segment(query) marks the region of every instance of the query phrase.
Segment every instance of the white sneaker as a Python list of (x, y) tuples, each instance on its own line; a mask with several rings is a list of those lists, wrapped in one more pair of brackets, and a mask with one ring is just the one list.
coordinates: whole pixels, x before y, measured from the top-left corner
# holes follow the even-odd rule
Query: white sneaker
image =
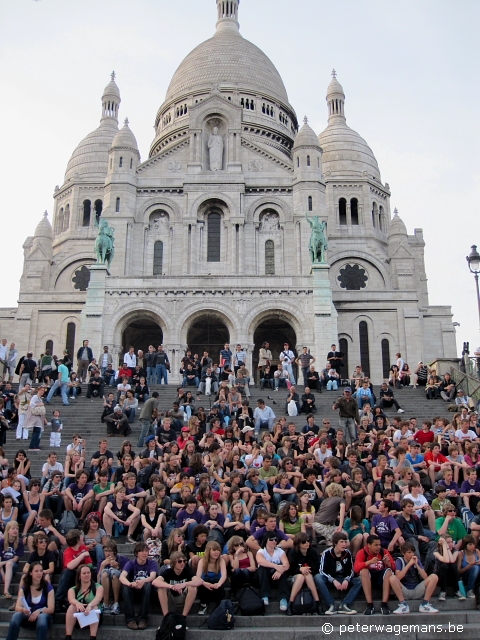
[(200, 603), (200, 607), (198, 611), (198, 615), (201, 616), (205, 615), (207, 611), (208, 607), (208, 604)]
[(446, 599), (446, 593), (445, 591), (441, 591), (438, 598), (439, 601), (445, 601)]
[(405, 603), (407, 602), (402, 602), (404, 603), (399, 603), (399, 604), (396, 610), (393, 611), (394, 614), (406, 614), (410, 612), (409, 606)]
[(419, 612), (422, 613), (438, 613), (439, 610), (434, 608), (430, 603), (428, 603), (424, 605), (421, 604), (419, 607)]
[(397, 412), (397, 413), (401, 414), (405, 412), (403, 409), (399, 408)]
[(467, 591), (467, 598), (470, 598), (475, 599), (476, 595), (475, 597), (474, 589), (473, 591), (472, 589)]
[(467, 598), (460, 592), (462, 591), (457, 591), (455, 595), (459, 600), (464, 600)]
[(120, 607), (118, 602), (116, 603), (114, 603), (111, 607), (111, 614), (114, 615), (120, 615), (121, 612)]

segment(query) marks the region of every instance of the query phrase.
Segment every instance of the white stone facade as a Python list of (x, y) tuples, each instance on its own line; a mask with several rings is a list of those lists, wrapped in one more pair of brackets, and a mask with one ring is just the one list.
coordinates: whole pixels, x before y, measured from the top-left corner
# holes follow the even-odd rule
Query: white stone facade
[[(127, 124), (118, 130), (120, 95), (114, 75), (103, 93), (101, 125), (78, 145), (69, 162), (63, 184), (54, 191), (55, 207), (52, 228), (45, 217), (24, 244), (25, 257), (18, 308), (0, 311), (1, 334), (16, 342), (20, 352), (31, 348), (38, 357), (50, 340), (59, 357), (67, 344), (76, 351), (84, 338), (89, 338), (96, 356), (104, 343), (119, 355), (131, 340), (136, 348), (148, 348), (142, 341), (154, 341), (154, 325), (169, 354), (175, 379), (185, 347), (195, 338), (195, 346), (218, 347), (221, 337), (207, 333), (218, 325), (232, 345), (238, 342), (248, 349), (250, 370), (254, 365), (261, 340), (268, 339), (289, 340), (297, 350), (308, 344), (321, 369), (332, 341), (348, 349), (348, 370), (362, 361), (376, 383), (383, 379), (388, 358), (393, 363), (397, 350), (412, 367), (420, 360), (455, 356), (456, 350), (450, 307), (429, 307), (422, 229), (409, 236), (399, 216), (391, 217), (389, 185), (382, 183), (376, 159), (365, 141), (346, 125), (343, 90), (334, 73), (327, 91), (328, 127), (317, 137), (306, 121), (300, 129), (280, 76), (268, 57), (239, 34), (237, 0), (217, 0), (218, 18), (216, 34), (191, 52), (176, 71), (155, 121), (156, 134), (147, 160), (142, 164), (134, 135)], [(106, 218), (115, 230), (115, 256), (109, 271), (94, 269), (87, 292), (81, 278), (95, 261), (96, 212)], [(327, 222), (329, 267), (313, 270), (308, 250), (310, 234), (306, 213)], [(208, 144), (216, 127), (217, 154), (214, 166)]]

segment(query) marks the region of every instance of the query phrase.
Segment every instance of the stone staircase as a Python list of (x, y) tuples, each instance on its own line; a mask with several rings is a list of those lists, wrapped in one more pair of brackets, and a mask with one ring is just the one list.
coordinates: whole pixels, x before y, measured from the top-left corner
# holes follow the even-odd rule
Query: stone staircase
[[(360, 639), (367, 634), (374, 638), (401, 636), (407, 640), (423, 640), (451, 638), (453, 633), (466, 640), (476, 640), (480, 624), (480, 612), (476, 608), (475, 600), (469, 599), (462, 601), (450, 597), (444, 602), (438, 602), (434, 596), (431, 603), (440, 610), (439, 614), (427, 616), (418, 613), (419, 601), (410, 602), (411, 613), (403, 616), (364, 616), (365, 600), (355, 602), (355, 609), (360, 613), (354, 616), (286, 616), (280, 612), (278, 599), (273, 598), (265, 616), (253, 617), (236, 615), (236, 628), (231, 632), (211, 631), (206, 626), (200, 627), (206, 618), (198, 615), (198, 601), (194, 606), (187, 622), (188, 627), (187, 640), (223, 640), (226, 634), (237, 640), (255, 640), (274, 636), (278, 640), (316, 640), (320, 637), (337, 637), (342, 635)], [(54, 398), (47, 410), (47, 416), (51, 416), (54, 408), (59, 408), (64, 425), (61, 448), (57, 449), (59, 461), (64, 463), (64, 453), (74, 433), (79, 432), (87, 441), (87, 460), (97, 448), (98, 440), (106, 435), (106, 428), (101, 423), (102, 403), (100, 399), (87, 399), (85, 384), (82, 394), (67, 407), (63, 407), (59, 396)], [(426, 401), (424, 391), (409, 388), (396, 391), (395, 395), (405, 413), (404, 418), (415, 416), (420, 421), (438, 415), (448, 415), (445, 403), (441, 400)], [(126, 629), (124, 616), (105, 615), (98, 636), (101, 640), (126, 640), (132, 632)], [(286, 389), (278, 392), (262, 391), (257, 387), (251, 387), (251, 405), (255, 407), (257, 398), (262, 397), (274, 410), (278, 417), (285, 414)], [(317, 394), (317, 406), (316, 423), (321, 424), (322, 417), (329, 417), (335, 426), (338, 421), (337, 413), (332, 410), (333, 401), (342, 393), (340, 391)], [(135, 632), (135, 637), (146, 640), (151, 639), (162, 618), (157, 596), (153, 594), (147, 630)], [(27, 452), (32, 462), (32, 477), (39, 474), (49, 452), (49, 432), (47, 426), (42, 439), (42, 452)], [(13, 601), (0, 598), (0, 638), (5, 638), (12, 613), (7, 610)], [(156, 387), (160, 394), (162, 410), (170, 408), (176, 395), (176, 384)], [(16, 442), (14, 431), (7, 434), (6, 455), (11, 462), (18, 448), (28, 448), (28, 442)], [(65, 638), (64, 614), (55, 614), (50, 638)], [(122, 538), (117, 540), (120, 554), (132, 555), (132, 546)], [(137, 415), (130, 438), (136, 451), (140, 428)], [(109, 449), (115, 453), (120, 449), (123, 438), (109, 438)], [(26, 555), (13, 581), (11, 592), (15, 597)], [(213, 399), (202, 395), (195, 405), (208, 408)], [(75, 638), (89, 638), (89, 630), (74, 630)], [(21, 630), (21, 637), (35, 638), (34, 630)], [(300, 427), (305, 424), (305, 415), (291, 419)], [(393, 598), (389, 606), (392, 610), (396, 608), (396, 602)], [(386, 413), (393, 417), (397, 413), (392, 409)], [(58, 583), (58, 575), (54, 575), (54, 583)], [(378, 606), (380, 594), (374, 599)], [(303, 393), (303, 387), (298, 386), (299, 393)]]

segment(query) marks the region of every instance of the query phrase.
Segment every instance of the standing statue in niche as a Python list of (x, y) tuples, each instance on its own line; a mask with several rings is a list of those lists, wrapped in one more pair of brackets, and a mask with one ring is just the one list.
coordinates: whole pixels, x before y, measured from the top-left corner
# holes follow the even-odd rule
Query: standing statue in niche
[(95, 218), (94, 226), (98, 227), (98, 234), (95, 241), (95, 251), (97, 259), (97, 263), (105, 265), (109, 268), (114, 256), (114, 228), (110, 226), (105, 218), (99, 217), (101, 218)]
[(328, 245), (326, 235), (326, 222), (320, 221), (318, 216), (314, 216), (310, 219), (307, 212), (306, 214), (306, 218), (311, 228), (311, 234), (309, 244), (309, 250), (312, 263), (326, 263), (326, 250), (328, 249)]
[(223, 138), (218, 132), (218, 128), (214, 127), (212, 132), (209, 138), (208, 142), (210, 165), (210, 171), (218, 171), (222, 170), (223, 149), (224, 145)]

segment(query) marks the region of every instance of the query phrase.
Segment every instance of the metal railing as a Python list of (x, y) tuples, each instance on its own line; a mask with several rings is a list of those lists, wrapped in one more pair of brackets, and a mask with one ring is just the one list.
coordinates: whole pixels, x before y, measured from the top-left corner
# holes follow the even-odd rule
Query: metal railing
[(474, 401), (476, 405), (480, 400), (480, 358), (470, 358), (465, 356), (460, 366), (462, 370), (451, 366), (451, 375), (456, 384), (457, 388), (462, 388), (466, 395), (470, 396)]

